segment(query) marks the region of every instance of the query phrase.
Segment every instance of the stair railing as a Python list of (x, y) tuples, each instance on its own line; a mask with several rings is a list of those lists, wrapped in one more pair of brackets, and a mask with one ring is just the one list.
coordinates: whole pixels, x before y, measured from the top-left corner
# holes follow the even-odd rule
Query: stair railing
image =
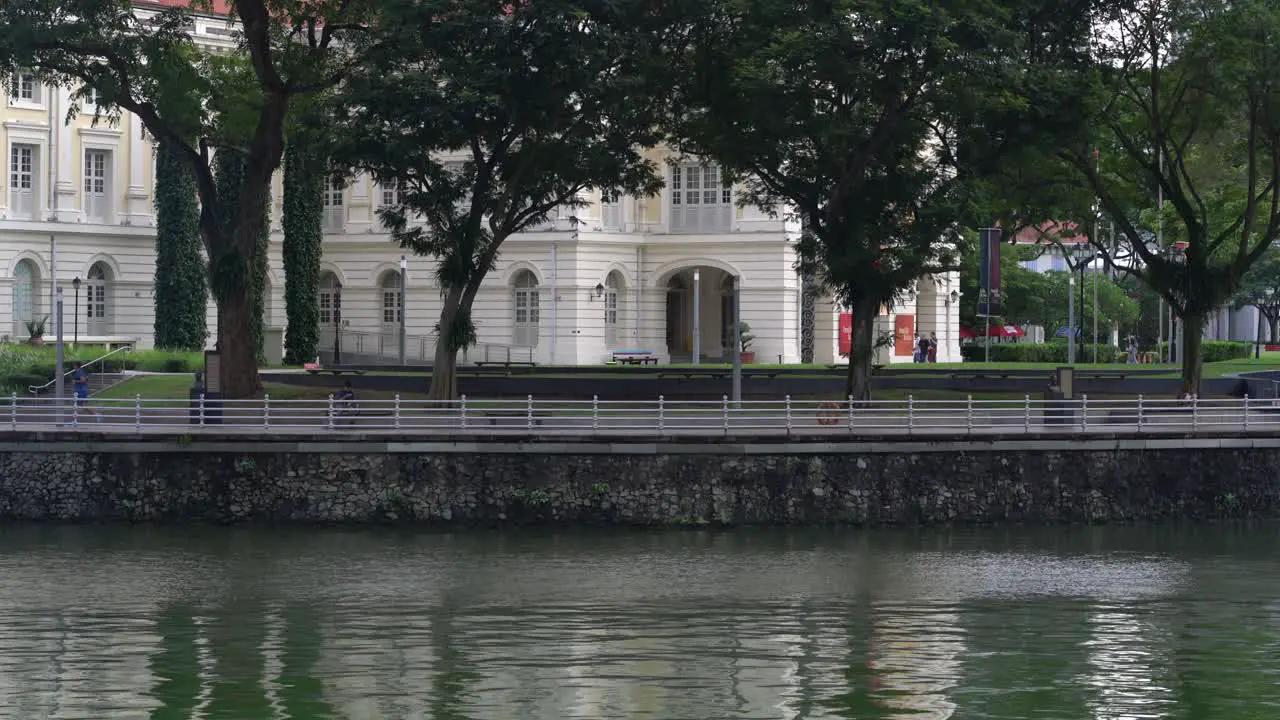
[[(132, 345), (124, 345), (109, 352), (98, 358), (82, 364), (82, 368), (86, 369), (90, 368), (96, 364), (100, 364), (107, 359), (117, 354), (130, 352), (134, 349)], [(42, 385), (28, 387), (29, 392), (36, 395), (56, 384), (57, 378), (55, 378)], [(75, 367), (63, 373), (64, 379), (73, 375), (75, 371)]]

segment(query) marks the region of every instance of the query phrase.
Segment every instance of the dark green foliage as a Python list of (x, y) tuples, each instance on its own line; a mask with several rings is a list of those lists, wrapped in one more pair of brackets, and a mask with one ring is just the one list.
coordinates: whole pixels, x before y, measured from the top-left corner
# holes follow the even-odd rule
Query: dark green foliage
[(690, 47), (681, 47), (670, 64), (681, 107), (671, 117), (682, 147), (713, 160), (747, 187), (742, 201), (793, 215), (801, 224), (799, 270), (818, 279), (832, 296), (854, 315), (848, 394), (868, 399), (876, 315), (922, 276), (955, 269), (965, 242), (960, 230), (965, 223), (986, 224), (992, 220), (978, 205), (986, 178), (998, 169), (1004, 157), (1040, 137), (1075, 131), (1069, 70), (1083, 63), (1090, 5), (1082, 1), (1055, 3), (1051, 10), (1032, 0), (894, 0), (840, 0), (811, 4), (774, 0), (711, 0), (687, 4)]
[(160, 349), (198, 350), (204, 348), (207, 336), (206, 316), (208, 296), (206, 266), (202, 252), (196, 184), (189, 165), (178, 156), (171, 143), (162, 141), (157, 147), (154, 192), (156, 219), (156, 268), (154, 302), (155, 306), (155, 345)]
[[(1215, 341), (1202, 341), (1201, 346), (1203, 362), (1218, 362), (1232, 360), (1250, 359), (1254, 351), (1254, 344), (1245, 342)], [(1163, 342), (1160, 347), (1161, 352), (1167, 357), (1169, 352), (1169, 342)]]
[(645, 72), (653, 47), (643, 28), (653, 20), (648, 0), (550, 0), (513, 4), (508, 14), (491, 0), (384, 0), (380, 6), (381, 28), (367, 39), (382, 45), (364, 54), (366, 64), (332, 101), (337, 164), (369, 170), (379, 181), (405, 183), (402, 202), (379, 212), (399, 245), (437, 260), (437, 277), (444, 296), (430, 397), (443, 400), (456, 398), (456, 351), (474, 341), (472, 302), (508, 236), (546, 221), (553, 210), (581, 207), (583, 191), (602, 188), (650, 196), (662, 187), (657, 167), (644, 157), (644, 148), (657, 145), (662, 109), (649, 95), (651, 76)]
[[(223, 262), (211, 268), (211, 281), (215, 283), (224, 282), (231, 286), (247, 286), (250, 302), (250, 332), (258, 365), (265, 364), (265, 300), (267, 272), (267, 256), (270, 234), (269, 218), (262, 226), (250, 257), (244, 259), (233, 249), (223, 255)], [(225, 199), (220, 204), (223, 231), (230, 234), (236, 231), (238, 206), (232, 199), (238, 197), (244, 181), (245, 156), (231, 149), (222, 149), (214, 158), (214, 175), (219, 197)], [(263, 202), (269, 209), (270, 201), (269, 192)]]
[(318, 355), (319, 333), (319, 311), (317, 303), (323, 234), (321, 220), (326, 162), (304, 147), (292, 142), (286, 149), (284, 160), (283, 245), (282, 249), (285, 278), (285, 296), (287, 319), (285, 342), (285, 362), (290, 365), (310, 362)]
[[(1068, 347), (1066, 341), (1042, 343), (1019, 342), (1015, 343), (998, 343), (993, 341), (990, 348), (990, 362), (1061, 363), (1067, 363)], [(961, 356), (965, 362), (983, 362), (986, 357), (986, 347), (982, 339), (961, 346)], [(1113, 363), (1125, 361), (1125, 351), (1112, 345), (1100, 344), (1096, 347), (1098, 363)], [(1091, 343), (1077, 346), (1077, 357), (1092, 361), (1096, 349)]]

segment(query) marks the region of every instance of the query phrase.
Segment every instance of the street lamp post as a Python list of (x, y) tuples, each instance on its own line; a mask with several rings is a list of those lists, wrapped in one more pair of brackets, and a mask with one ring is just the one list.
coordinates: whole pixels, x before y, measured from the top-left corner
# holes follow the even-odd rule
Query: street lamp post
[(695, 269), (693, 273), (693, 326), (692, 349), (692, 364), (697, 366), (700, 362), (701, 338), (700, 309), (700, 269)]
[(64, 376), (65, 372), (64, 341), (64, 311), (63, 288), (57, 282), (55, 277), (55, 314), (54, 318), (56, 333), (55, 375), (55, 389), (57, 412), (57, 423), (61, 426), (64, 422)]
[(74, 309), (73, 332), (73, 347), (78, 346), (79, 292), (81, 285), (81, 280), (77, 275), (72, 282), (74, 290)]
[(400, 260), (400, 289), (398, 305), (399, 323), (399, 365), (404, 368), (406, 364), (406, 313), (407, 273), (408, 265), (406, 255), (401, 255)]

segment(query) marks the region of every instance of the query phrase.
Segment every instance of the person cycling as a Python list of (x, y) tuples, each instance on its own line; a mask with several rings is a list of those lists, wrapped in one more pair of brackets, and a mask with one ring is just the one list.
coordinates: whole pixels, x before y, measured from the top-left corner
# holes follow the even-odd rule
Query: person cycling
[(350, 381), (346, 381), (341, 389), (334, 397), (334, 402), (336, 413), (340, 418), (349, 418), (346, 424), (354, 424), (354, 418), (358, 413), (358, 399)]

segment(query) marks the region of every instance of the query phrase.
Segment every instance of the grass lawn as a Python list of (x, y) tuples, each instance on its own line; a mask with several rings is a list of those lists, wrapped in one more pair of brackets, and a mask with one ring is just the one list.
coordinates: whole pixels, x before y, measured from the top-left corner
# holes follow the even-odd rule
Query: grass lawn
[[(144, 399), (187, 399), (193, 380), (190, 374), (177, 375), (144, 375), (129, 379), (96, 395), (95, 399), (108, 400), (129, 400), (140, 394)], [(335, 383), (335, 388), (309, 387), (275, 383), (264, 383), (264, 390), (272, 399), (287, 400), (326, 400), (340, 383)], [(397, 393), (381, 391), (362, 391), (358, 394), (363, 398), (373, 400), (392, 400)], [(406, 400), (425, 399), (425, 393), (401, 393), (400, 397)]]

